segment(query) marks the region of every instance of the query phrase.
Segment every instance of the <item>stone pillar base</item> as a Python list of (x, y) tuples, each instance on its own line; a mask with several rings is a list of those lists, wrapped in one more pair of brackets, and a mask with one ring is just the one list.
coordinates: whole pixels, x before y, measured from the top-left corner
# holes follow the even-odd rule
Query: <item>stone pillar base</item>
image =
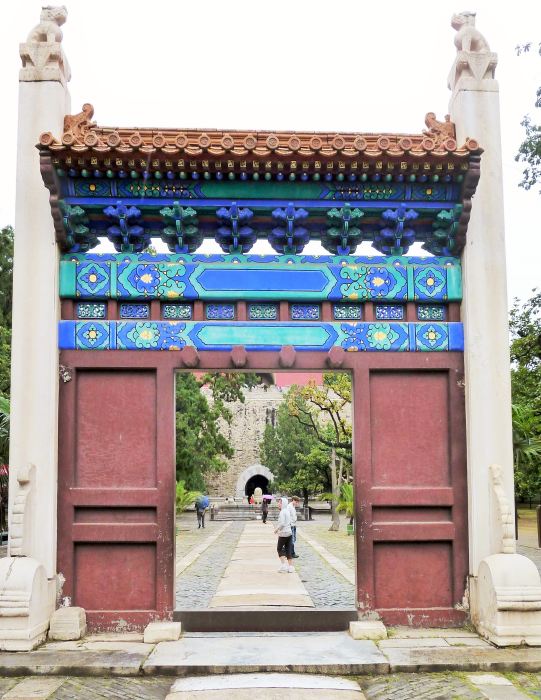
[(15, 651), (30, 651), (45, 641), (51, 615), (54, 609), (54, 588), (48, 582), (44, 567), (34, 559), (27, 557), (8, 557), (0, 560), (0, 650)]
[(478, 577), (470, 583), (472, 621), (480, 634), (499, 647), (525, 644), (531, 646), (541, 646), (541, 579), (537, 568), (531, 560), (524, 556), (517, 554), (499, 554), (489, 555), (480, 563)]

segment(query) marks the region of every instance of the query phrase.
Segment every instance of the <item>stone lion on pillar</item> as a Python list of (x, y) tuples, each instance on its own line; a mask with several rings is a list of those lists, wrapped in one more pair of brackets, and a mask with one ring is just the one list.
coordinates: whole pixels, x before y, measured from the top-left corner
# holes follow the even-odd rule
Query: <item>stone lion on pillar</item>
[(490, 51), (489, 45), (480, 31), (475, 28), (475, 13), (469, 12), (464, 12), (453, 15), (451, 22), (452, 27), (458, 32), (454, 39), (454, 43), (458, 51), (463, 51), (477, 53), (484, 53)]
[(42, 8), (40, 19), (40, 23), (34, 27), (28, 35), (27, 42), (38, 43), (61, 43), (63, 36), (60, 26), (67, 21), (67, 10), (65, 6), (46, 6)]

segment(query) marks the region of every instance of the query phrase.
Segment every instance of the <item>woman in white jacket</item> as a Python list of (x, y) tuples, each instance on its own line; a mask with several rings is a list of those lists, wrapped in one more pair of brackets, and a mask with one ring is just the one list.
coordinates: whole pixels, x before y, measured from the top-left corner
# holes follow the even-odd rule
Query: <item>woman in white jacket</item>
[(291, 523), (291, 518), (289, 512), (287, 498), (279, 498), (278, 505), (280, 511), (275, 532), (278, 536), (277, 551), (281, 562), (280, 573), (293, 573), (295, 570), (292, 564), (292, 557), (293, 549)]

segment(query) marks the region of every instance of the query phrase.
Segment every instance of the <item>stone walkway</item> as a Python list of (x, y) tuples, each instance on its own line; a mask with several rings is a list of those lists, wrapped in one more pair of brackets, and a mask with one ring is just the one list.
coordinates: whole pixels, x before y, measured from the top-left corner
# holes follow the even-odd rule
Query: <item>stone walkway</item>
[(213, 608), (224, 607), (266, 607), (285, 606), (313, 608), (313, 603), (296, 571), (289, 573), (279, 572), (280, 563), (276, 551), (276, 536), (271, 528), (259, 521), (245, 523), (243, 530), (231, 559), (222, 577), (209, 607)]
[(335, 676), (318, 676), (298, 674), (250, 674), (204, 677), (193, 677), (176, 681), (170, 677), (137, 678), (67, 677), (40, 677), (14, 678), (0, 677), (0, 698), (7, 700), (26, 700), (30, 698), (56, 700), (180, 700), (186, 698), (206, 700), (214, 698), (226, 700), (233, 698), (242, 700), (245, 696), (239, 688), (250, 688), (245, 697), (256, 699), (260, 697), (272, 700), (276, 697), (283, 699), (294, 698), (298, 700), (305, 698), (328, 700), (347, 700), (353, 698), (371, 700), (523, 700), (541, 697), (541, 673), (472, 673), (447, 672), (443, 673), (409, 673), (360, 676), (353, 680), (345, 680)]
[[(177, 525), (177, 609), (239, 606), (292, 605), (317, 608), (336, 607), (355, 607), (354, 541), (344, 532), (328, 532), (329, 520), (325, 519), (299, 524), (296, 550), (299, 557), (294, 560), (296, 574), (285, 577), (277, 572), (279, 562), (276, 553), (276, 539), (272, 522), (265, 525), (260, 521), (231, 522), (227, 523), (209, 521), (205, 530), (198, 529), (192, 518), (185, 514)], [(286, 598), (290, 602), (277, 602), (280, 589)], [(293, 602), (292, 592), (305, 598)], [(241, 601), (241, 591), (245, 596), (245, 602)], [(223, 596), (228, 590), (230, 594), (227, 599)]]
[[(176, 609), (197, 608), (208, 608), (233, 553), (245, 524), (244, 522), (232, 522), (208, 548), (189, 566), (176, 578)], [(205, 529), (182, 532), (177, 536), (177, 561), (179, 549), (179, 539), (181, 543), (181, 551), (186, 556), (190, 549), (194, 547), (196, 541), (199, 545), (203, 538), (210, 538), (224, 524), (211, 522)]]

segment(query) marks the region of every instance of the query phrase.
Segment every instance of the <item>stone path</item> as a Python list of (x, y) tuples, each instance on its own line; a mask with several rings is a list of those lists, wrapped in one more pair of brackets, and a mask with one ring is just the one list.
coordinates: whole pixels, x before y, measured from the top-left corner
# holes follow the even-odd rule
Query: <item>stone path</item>
[(471, 673), (445, 672), (441, 673), (407, 673), (359, 676), (354, 679), (306, 674), (278, 673), (191, 677), (176, 680), (170, 677), (135, 678), (71, 677), (56, 677), (0, 678), (0, 698), (7, 700), (23, 700), (36, 699), (63, 700), (190, 700), (253, 700), (261, 697), (267, 700), (318, 700), (431, 700), (521, 700), (541, 698), (541, 673)]
[[(261, 605), (294, 605), (291, 595), (308, 596), (312, 600), (308, 605), (306, 599), (298, 601), (299, 606), (320, 608), (337, 607), (354, 607), (355, 601), (353, 539), (344, 533), (327, 533), (329, 523), (325, 520), (301, 524), (298, 529), (297, 552), (300, 556), (293, 561), (298, 575), (287, 575), (291, 579), (287, 584), (277, 572), (279, 564), (275, 549), (276, 543), (272, 522), (265, 525), (260, 521), (222, 523), (209, 520), (205, 529), (198, 530), (193, 519), (187, 514), (178, 522), (177, 547), (177, 609), (217, 607), (242, 605), (240, 592), (249, 593), (250, 585), (253, 589), (251, 601), (243, 605), (258, 605), (261, 599)], [(287, 593), (287, 603), (278, 603), (276, 585), (281, 586), (282, 593)], [(228, 590), (232, 593), (227, 600), (223, 596)], [(243, 565), (243, 551), (248, 557)], [(210, 603), (217, 592), (221, 595)], [(271, 597), (263, 595), (266, 589)], [(244, 530), (243, 540), (239, 540)]]
[(276, 537), (272, 528), (257, 521), (245, 523), (243, 530), (209, 607), (213, 608), (224, 607), (266, 607), (285, 606), (313, 608), (314, 604), (307, 592), (297, 572), (289, 573), (279, 573), (280, 562), (276, 552)]
[[(228, 528), (222, 532), (219, 538), (213, 542), (199, 558), (185, 570), (181, 574), (176, 580), (176, 609), (193, 608), (207, 608), (215, 593), (221, 578), (230, 560), (245, 523), (241, 522), (232, 522)], [(213, 530), (212, 526), (201, 530), (195, 530), (195, 534), (200, 532), (203, 537), (211, 537)], [(216, 527), (221, 527), (223, 523), (219, 523)], [(189, 539), (186, 534), (185, 539)]]
[[(273, 596), (277, 594), (276, 585), (282, 592), (286, 583), (284, 574), (275, 574), (279, 564), (276, 554), (276, 539), (272, 522), (265, 525), (260, 521), (222, 523), (210, 520), (204, 530), (198, 530), (194, 520), (187, 514), (178, 522), (177, 547), (177, 608), (207, 608), (220, 585), (220, 594), (231, 588), (236, 577), (242, 579), (242, 589), (259, 584), (252, 559), (244, 567), (238, 556), (240, 548), (235, 555), (241, 534), (246, 524), (246, 552), (251, 556), (250, 546), (268, 551), (266, 586), (271, 586)], [(316, 608), (340, 607), (355, 607), (354, 547), (352, 538), (343, 533), (328, 532), (329, 523), (326, 518), (316, 522), (301, 523), (297, 531), (298, 538), (296, 548), (299, 558), (293, 561), (300, 580), (293, 579), (297, 584), (296, 590), (299, 595), (308, 595)], [(234, 593), (235, 602), (229, 600), (228, 605), (237, 605), (240, 598)], [(294, 588), (290, 580), (287, 592), (292, 593)], [(278, 598), (274, 598), (271, 604), (276, 605)]]

